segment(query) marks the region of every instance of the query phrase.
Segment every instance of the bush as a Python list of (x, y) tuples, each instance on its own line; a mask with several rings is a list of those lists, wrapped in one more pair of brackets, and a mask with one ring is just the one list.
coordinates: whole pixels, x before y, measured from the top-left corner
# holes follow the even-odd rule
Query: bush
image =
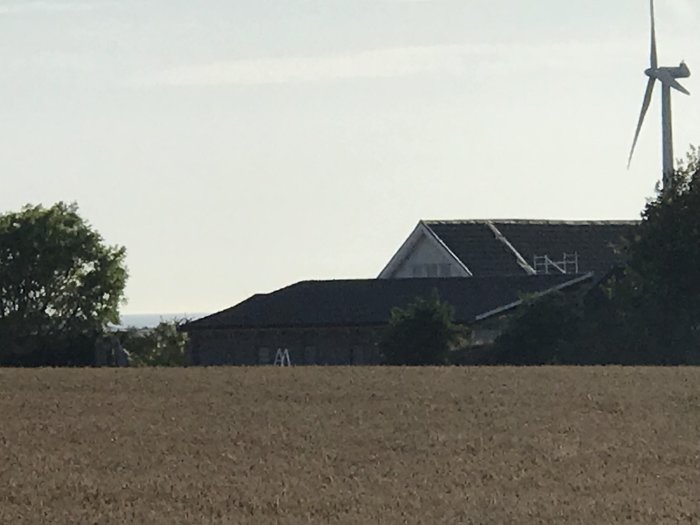
[(389, 323), (381, 344), (385, 364), (414, 366), (435, 365), (443, 365), (449, 362), (450, 353), (466, 335), (466, 329), (453, 323), (454, 313), (452, 306), (440, 300), (436, 290), (427, 298), (416, 298), (413, 302), (402, 308), (396, 307), (392, 309)]
[(153, 329), (131, 329), (121, 333), (119, 337), (120, 343), (129, 354), (131, 366), (182, 366), (186, 364), (185, 352), (187, 341), (187, 335), (177, 329), (182, 322), (161, 322)]
[(525, 365), (566, 364), (577, 360), (576, 356), (571, 355), (570, 344), (579, 334), (581, 317), (579, 303), (575, 298), (567, 296), (561, 292), (554, 292), (544, 296), (525, 300), (515, 316), (511, 319), (506, 331), (497, 338), (494, 350), (496, 362), (500, 364)]

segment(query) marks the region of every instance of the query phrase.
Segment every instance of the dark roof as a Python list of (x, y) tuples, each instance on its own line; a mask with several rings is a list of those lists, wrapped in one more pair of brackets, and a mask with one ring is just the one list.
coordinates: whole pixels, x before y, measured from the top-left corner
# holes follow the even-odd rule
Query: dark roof
[(456, 255), (475, 276), (521, 275), (527, 272), (518, 264), (516, 254), (503, 242), (497, 239), (489, 224), (493, 225), (528, 264), (534, 267), (534, 256), (546, 256), (555, 261), (561, 261), (564, 254), (578, 254), (578, 273), (604, 272), (622, 262), (622, 256), (617, 249), (623, 238), (632, 236), (639, 222), (635, 221), (586, 221), (474, 220), (470, 221), (424, 221), (425, 225)]
[(432, 231), (476, 277), (512, 275), (524, 275), (524, 271), (517, 263), (515, 256), (503, 243), (499, 242), (485, 222), (425, 222)]
[(418, 296), (428, 296), (434, 288), (442, 299), (455, 307), (455, 320), (460, 323), (473, 322), (477, 316), (518, 301), (521, 294), (541, 293), (556, 287), (565, 287), (590, 278), (590, 274), (586, 276), (557, 275), (484, 278), (446, 278), (304, 281), (268, 294), (257, 294), (233, 307), (189, 323), (183, 327), (184, 331), (217, 328), (273, 328), (311, 326), (361, 326), (386, 324), (393, 307), (406, 305)]

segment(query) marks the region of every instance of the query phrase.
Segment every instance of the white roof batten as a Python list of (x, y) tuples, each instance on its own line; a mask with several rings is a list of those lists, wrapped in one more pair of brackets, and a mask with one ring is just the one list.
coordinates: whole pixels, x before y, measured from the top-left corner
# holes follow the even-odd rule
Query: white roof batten
[(430, 227), (430, 226), (423, 221), (421, 223), (435, 242), (444, 250), (448, 253), (451, 258), (456, 262), (467, 275), (469, 277), (473, 277), (473, 274), (470, 270), (465, 264), (447, 245)]
[(492, 221), (486, 221), (487, 226), (491, 229), (497, 239), (507, 247), (514, 255), (516, 259), (519, 266), (529, 275), (535, 275), (538, 273), (527, 262), (517, 250), (500, 231), (495, 225)]
[[(546, 295), (550, 293), (564, 289), (589, 279), (593, 277), (594, 272), (590, 272), (571, 280), (553, 287), (541, 292), (533, 294), (533, 297), (538, 298)], [(497, 314), (501, 313), (519, 306), (524, 302), (521, 299), (475, 316), (475, 321), (480, 321)]]

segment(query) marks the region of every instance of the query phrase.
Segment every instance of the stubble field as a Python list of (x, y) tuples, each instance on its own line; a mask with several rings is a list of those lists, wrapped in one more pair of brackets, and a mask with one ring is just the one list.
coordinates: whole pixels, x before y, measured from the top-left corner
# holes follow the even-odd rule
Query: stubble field
[(380, 368), (229, 368), (225, 369), (29, 370), (0, 370), (0, 523), (543, 523), (700, 523), (700, 369), (544, 368), (486, 368), (402, 369)]

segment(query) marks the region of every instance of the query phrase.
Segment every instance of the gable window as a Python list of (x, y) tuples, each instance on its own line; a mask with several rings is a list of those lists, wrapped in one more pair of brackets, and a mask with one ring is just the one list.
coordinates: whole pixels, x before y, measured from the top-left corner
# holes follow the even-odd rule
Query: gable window
[(412, 266), (411, 270), (413, 278), (423, 278), (452, 277), (452, 266), (448, 263), (443, 263), (439, 264), (435, 263), (425, 263), (423, 264), (416, 264)]

